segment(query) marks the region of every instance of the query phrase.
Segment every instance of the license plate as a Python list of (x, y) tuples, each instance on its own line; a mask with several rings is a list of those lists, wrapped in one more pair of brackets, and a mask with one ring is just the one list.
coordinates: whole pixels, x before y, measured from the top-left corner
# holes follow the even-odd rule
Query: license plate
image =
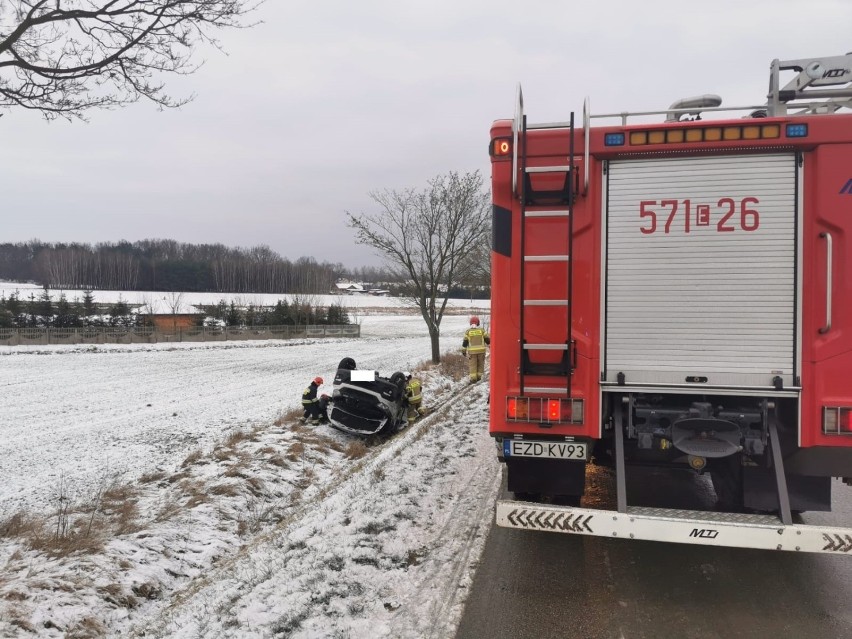
[(503, 448), (505, 456), (583, 460), (587, 460), (587, 444), (580, 442), (557, 442), (516, 440), (504, 439)]

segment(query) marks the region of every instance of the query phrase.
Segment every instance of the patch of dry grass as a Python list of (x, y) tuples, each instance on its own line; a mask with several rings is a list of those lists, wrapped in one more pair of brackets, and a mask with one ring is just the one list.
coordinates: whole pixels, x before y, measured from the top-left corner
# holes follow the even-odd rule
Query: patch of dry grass
[(469, 363), (467, 358), (463, 354), (456, 352), (450, 351), (442, 354), (439, 366), (441, 373), (457, 382), (469, 376)]
[(27, 516), (22, 512), (18, 512), (0, 522), (0, 539), (5, 539), (28, 536), (33, 530), (43, 528), (44, 522), (32, 517)]
[(141, 484), (148, 484), (162, 481), (166, 478), (167, 474), (162, 471), (156, 471), (158, 472), (146, 473), (141, 476), (138, 481)]
[(305, 445), (301, 442), (293, 442), (289, 447), (287, 452), (286, 457), (289, 461), (294, 462), (298, 461), (305, 451)]
[(200, 449), (197, 449), (192, 452), (185, 458), (181, 464), (181, 468), (186, 468), (190, 466), (198, 463), (202, 459), (203, 453)]
[(179, 500), (174, 496), (169, 496), (162, 504), (154, 517), (154, 522), (161, 523), (170, 520), (183, 511), (183, 507)]
[(137, 487), (127, 484), (113, 486), (107, 489), (101, 497), (101, 510), (108, 520), (104, 524), (112, 529), (113, 534), (128, 534), (140, 530), (138, 501), (139, 491)]
[(299, 419), (304, 415), (304, 408), (300, 407), (296, 407), (280, 414), (273, 424), (277, 426), (283, 426), (289, 423), (294, 422)]
[(112, 484), (101, 490), (82, 508), (76, 506), (66, 497), (60, 500), (60, 506), (52, 516), (46, 519), (30, 518), (16, 514), (0, 527), (0, 531), (23, 540), (30, 549), (44, 552), (54, 557), (63, 557), (77, 553), (95, 553), (101, 551), (107, 538), (130, 533), (140, 530), (138, 501), (139, 487), (129, 484)]
[(277, 453), (269, 456), (266, 461), (270, 464), (277, 467), (282, 468), (287, 468), (289, 465), (288, 461), (281, 455)]
[(11, 625), (34, 635), (37, 633), (36, 627), (32, 625), (29, 621), (21, 617), (16, 615), (16, 613), (12, 612), (12, 618), (8, 621)]
[(107, 629), (102, 622), (95, 618), (88, 616), (80, 619), (69, 628), (65, 635), (66, 639), (93, 639), (107, 636)]
[(344, 453), (345, 458), (353, 460), (359, 459), (365, 456), (369, 450), (366, 444), (362, 440), (357, 440), (349, 443)]
[[(76, 553), (89, 554), (101, 551), (104, 545), (104, 540), (94, 534), (85, 534), (80, 525), (81, 521), (77, 520), (71, 529), (61, 536), (51, 533), (49, 528), (36, 531), (35, 535), (26, 538), (27, 545), (33, 550), (43, 552), (48, 555), (56, 558), (65, 557)], [(101, 532), (100, 528), (92, 532)]]
[(179, 483), (179, 489), (185, 498), (184, 504), (186, 508), (193, 508), (201, 504), (209, 502), (209, 496), (205, 482), (198, 479), (186, 479)]
[(230, 478), (234, 478), (247, 479), (249, 476), (246, 471), (246, 465), (243, 463), (238, 463), (232, 465), (225, 470), (222, 474), (222, 476)]
[(294, 483), (295, 486), (301, 490), (305, 490), (313, 484), (316, 477), (316, 474), (312, 468), (307, 467), (302, 470), (302, 474)]
[(249, 498), (246, 502), (245, 506), (240, 510), (240, 516), (237, 522), (237, 531), (238, 536), (244, 536), (249, 532), (253, 533), (257, 532), (266, 525), (280, 521), (282, 517), (278, 502), (268, 502), (253, 498)]
[(171, 484), (175, 484), (181, 481), (186, 479), (190, 476), (187, 471), (183, 471), (178, 473), (175, 473), (167, 477), (166, 481)]
[(246, 484), (251, 493), (256, 496), (262, 496), (265, 492), (265, 486), (264, 482), (260, 479), (256, 477), (250, 477), (246, 479)]
[(214, 486), (209, 489), (209, 493), (215, 495), (229, 497), (237, 497), (240, 493), (239, 487), (232, 483), (222, 483)]

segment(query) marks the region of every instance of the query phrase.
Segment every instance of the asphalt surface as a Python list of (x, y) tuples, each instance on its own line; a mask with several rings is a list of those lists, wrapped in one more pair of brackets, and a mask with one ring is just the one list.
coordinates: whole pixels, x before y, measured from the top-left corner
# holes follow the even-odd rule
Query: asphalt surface
[[(456, 639), (549, 638), (699, 639), (762, 638), (829, 639), (852, 638), (852, 557), (659, 543), (500, 528), (495, 525), (491, 529)], [(695, 509), (712, 505), (714, 497), (710, 481), (689, 471), (669, 473), (647, 469), (630, 469), (629, 504)], [(804, 514), (802, 523), (852, 525), (852, 489), (837, 482), (833, 486), (834, 513)], [(583, 506), (610, 506), (614, 491), (611, 472), (593, 468)], [(675, 494), (664, 499), (675, 485)]]

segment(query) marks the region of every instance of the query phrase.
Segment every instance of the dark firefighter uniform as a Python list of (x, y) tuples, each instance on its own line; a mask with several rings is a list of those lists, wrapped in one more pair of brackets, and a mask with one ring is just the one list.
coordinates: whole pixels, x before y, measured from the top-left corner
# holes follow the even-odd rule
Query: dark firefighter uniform
[(319, 424), (321, 415), (319, 400), (317, 396), (318, 387), (323, 383), (323, 379), (317, 376), (304, 391), (302, 395), (302, 403), (304, 410), (302, 421), (305, 422), (310, 418), (313, 424)]

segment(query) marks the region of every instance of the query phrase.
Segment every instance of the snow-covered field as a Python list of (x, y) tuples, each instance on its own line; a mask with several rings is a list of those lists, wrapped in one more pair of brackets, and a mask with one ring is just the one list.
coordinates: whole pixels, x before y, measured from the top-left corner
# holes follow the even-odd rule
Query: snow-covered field
[[(139, 305), (154, 313), (193, 312), (192, 307), (199, 305), (214, 305), (223, 299), (228, 303), (233, 302), (238, 306), (273, 306), (279, 300), (292, 301), (296, 298), (316, 306), (326, 306), (339, 303), (357, 316), (392, 311), (416, 314), (416, 308), (410, 300), (395, 297), (364, 294), (308, 295), (219, 293), (180, 293), (94, 290), (92, 294), (94, 303), (111, 304), (122, 300), (133, 306)], [(8, 298), (10, 294), (17, 294), (21, 300), (28, 300), (31, 294), (37, 299), (45, 289), (35, 284), (0, 281), (0, 295)], [(447, 306), (447, 313), (457, 313), (472, 308), (487, 312), (490, 308), (490, 300), (449, 299)], [(71, 290), (49, 289), (49, 293), (55, 302), (63, 293), (68, 301), (83, 300), (84, 290)]]
[[(0, 348), (0, 589), (0, 636), (136, 636), (451, 637), (487, 530), (500, 473), (487, 430), (486, 386), (454, 381), (430, 369), (422, 373), (429, 416), (390, 440), (370, 447), (326, 427), (302, 427), (292, 417), (304, 386), (317, 374), (330, 383), (340, 358), (348, 356), (383, 373), (412, 369), (429, 357), (429, 340), (421, 317), (410, 315), (364, 315), (361, 338), (240, 343), (15, 347)], [(467, 316), (447, 316), (442, 325), (442, 349), (458, 349)], [(90, 550), (66, 553), (52, 536), (76, 541)], [(48, 535), (26, 536), (35, 516), (43, 516)]]

